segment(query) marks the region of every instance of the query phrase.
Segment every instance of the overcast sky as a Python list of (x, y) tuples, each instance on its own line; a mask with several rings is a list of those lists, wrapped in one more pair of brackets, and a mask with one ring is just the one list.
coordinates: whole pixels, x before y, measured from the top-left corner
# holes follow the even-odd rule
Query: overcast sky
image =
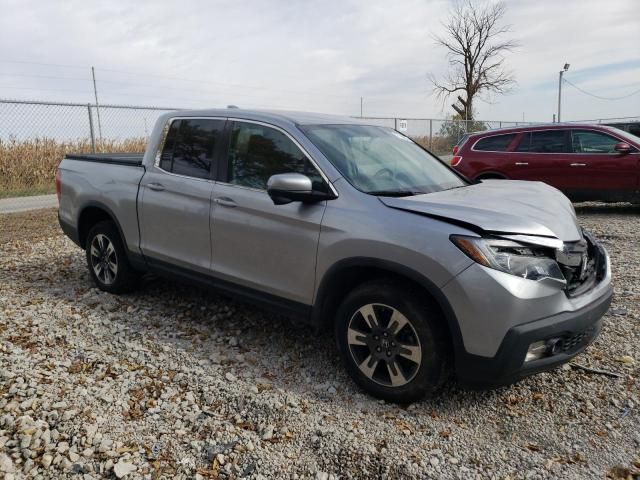
[[(358, 115), (362, 96), (365, 115), (412, 117), (440, 117), (452, 113), (448, 101), (444, 107), (432, 95), (427, 73), (441, 74), (448, 66), (444, 50), (435, 46), (431, 35), (440, 33), (451, 3), (443, 0), (332, 0), (304, 1), (128, 0), (90, 1), (0, 0), (0, 98), (12, 98), (92, 102), (90, 66), (95, 65), (100, 102), (185, 107), (213, 107), (234, 104), (244, 107), (292, 109)], [(622, 97), (640, 89), (640, 52), (637, 41), (640, 30), (640, 0), (508, 0), (505, 23), (512, 25), (512, 37), (522, 45), (505, 60), (518, 79), (512, 93), (477, 103), (477, 118), (490, 119), (549, 121), (557, 107), (558, 72), (565, 62), (572, 64), (566, 78), (588, 92), (605, 97)], [(588, 96), (567, 85), (563, 88), (563, 120), (640, 116), (640, 93), (620, 100), (602, 100)]]

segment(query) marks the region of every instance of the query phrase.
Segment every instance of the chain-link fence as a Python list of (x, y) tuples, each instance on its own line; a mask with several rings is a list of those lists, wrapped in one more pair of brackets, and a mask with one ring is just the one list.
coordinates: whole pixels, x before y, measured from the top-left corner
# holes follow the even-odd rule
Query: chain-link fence
[(370, 117), (357, 117), (378, 125), (393, 128), (409, 136), (433, 152), (441, 156), (447, 156), (451, 154), (453, 147), (467, 134), (492, 129), (530, 125), (534, 122), (499, 121), (440, 119), (404, 118)]
[(102, 105), (98, 107), (90, 104), (0, 100), (0, 198), (44, 193), (53, 191), (53, 177), (58, 163), (67, 152), (83, 153), (98, 152), (142, 152), (154, 123), (161, 114), (176, 109), (117, 105)]
[[(91, 104), (0, 100), (0, 198), (49, 192), (53, 191), (53, 179), (57, 165), (67, 152), (83, 153), (96, 152), (142, 152), (152, 129), (159, 115), (177, 108), (116, 105), (97, 105)], [(451, 154), (452, 148), (466, 134), (484, 130), (526, 125), (532, 122), (437, 119), (419, 118), (362, 117), (366, 122), (395, 129), (411, 137), (438, 155), (447, 156)], [(606, 123), (607, 119), (600, 119), (590, 123)]]

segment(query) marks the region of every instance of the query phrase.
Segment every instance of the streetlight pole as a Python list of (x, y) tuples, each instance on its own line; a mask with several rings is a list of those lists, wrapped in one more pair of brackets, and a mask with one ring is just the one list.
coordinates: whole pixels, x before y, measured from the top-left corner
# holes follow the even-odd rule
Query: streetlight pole
[(569, 70), (570, 64), (566, 63), (565, 64), (563, 68), (564, 69), (559, 72), (559, 77), (558, 98), (558, 102), (557, 121), (560, 122), (561, 120), (561, 102), (562, 82), (562, 78), (564, 73)]

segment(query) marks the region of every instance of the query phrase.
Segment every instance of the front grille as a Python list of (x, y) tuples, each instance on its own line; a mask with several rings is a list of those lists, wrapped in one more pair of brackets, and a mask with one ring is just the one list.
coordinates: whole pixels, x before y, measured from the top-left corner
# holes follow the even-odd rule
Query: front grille
[(562, 252), (558, 252), (556, 258), (561, 269), (567, 281), (566, 290), (568, 296), (573, 297), (584, 293), (592, 288), (603, 279), (606, 273), (606, 257), (603, 249), (588, 232), (583, 231), (583, 238), (580, 242), (566, 243)]

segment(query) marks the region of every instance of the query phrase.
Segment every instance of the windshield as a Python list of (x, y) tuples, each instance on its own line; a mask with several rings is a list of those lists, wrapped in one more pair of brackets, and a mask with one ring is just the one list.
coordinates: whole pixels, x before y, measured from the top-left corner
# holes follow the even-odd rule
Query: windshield
[(440, 161), (406, 137), (389, 128), (363, 125), (311, 125), (300, 127), (314, 144), (353, 186), (363, 192), (376, 195), (401, 196), (435, 192), (463, 186), (467, 184)]

